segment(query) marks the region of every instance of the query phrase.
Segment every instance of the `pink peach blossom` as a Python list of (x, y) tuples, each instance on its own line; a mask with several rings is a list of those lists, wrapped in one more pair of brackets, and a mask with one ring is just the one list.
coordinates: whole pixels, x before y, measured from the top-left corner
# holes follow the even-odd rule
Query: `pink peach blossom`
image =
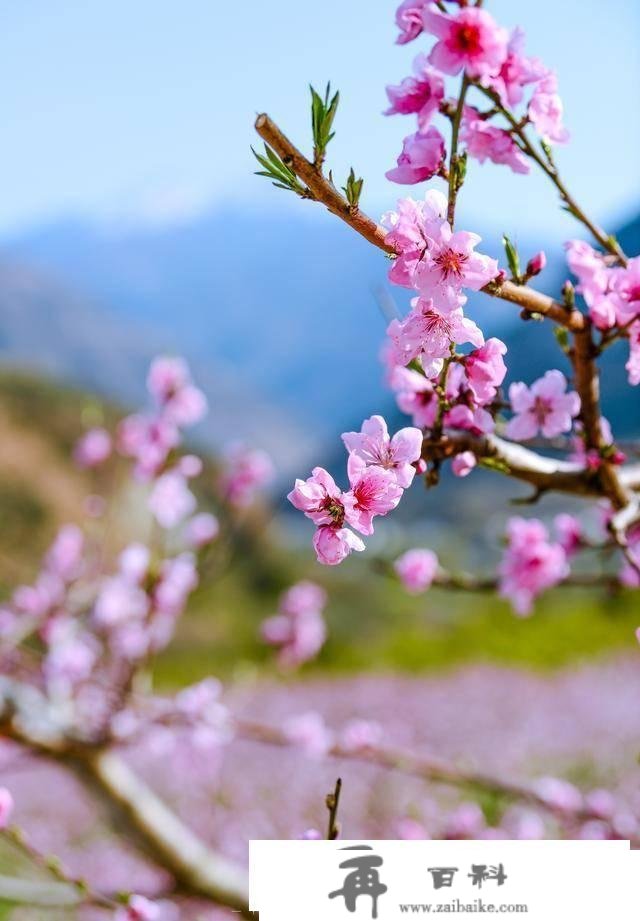
[(546, 70), (540, 59), (524, 56), (525, 32), (517, 26), (512, 32), (507, 47), (507, 55), (500, 68), (499, 72), (494, 76), (490, 76), (483, 81), (497, 93), (505, 106), (513, 107), (522, 101), (525, 86), (537, 82), (546, 75)]
[(386, 115), (399, 114), (417, 114), (419, 130), (425, 130), (434, 114), (438, 112), (439, 107), (444, 97), (444, 81), (441, 75), (428, 65), (424, 55), (419, 55), (414, 62), (414, 76), (407, 77), (397, 86), (388, 86), (386, 90), (391, 107), (385, 112)]
[(386, 514), (397, 506), (403, 494), (403, 489), (398, 483), (396, 475), (392, 470), (370, 465), (359, 455), (353, 453), (349, 456), (347, 468), (351, 489), (349, 495), (352, 500), (345, 509), (345, 518), (348, 524), (364, 535), (370, 535), (374, 532), (373, 521), (374, 517)]
[(494, 400), (498, 389), (502, 383), (506, 374), (506, 367), (503, 356), (507, 353), (507, 346), (499, 339), (492, 337), (481, 347), (472, 351), (466, 358), (464, 364), (468, 384), (475, 398), (479, 404), (484, 405)]
[(430, 0), (403, 0), (396, 12), (396, 23), (401, 32), (397, 38), (397, 44), (405, 44), (417, 38), (423, 30), (423, 13), (424, 9)]
[(184, 535), (186, 545), (191, 548), (200, 549), (212, 542), (219, 535), (220, 529), (220, 525), (218, 520), (215, 515), (208, 513), (199, 513), (186, 522)]
[(468, 431), (475, 435), (488, 434), (493, 433), (495, 426), (494, 420), (489, 412), (479, 406), (471, 406), (461, 403), (454, 406), (444, 414), (444, 422), (446, 427)]
[(96, 427), (87, 431), (77, 442), (74, 449), (74, 459), (78, 466), (85, 468), (91, 468), (99, 466), (110, 456), (112, 448), (112, 440), (110, 435), (105, 428)]
[(528, 116), (537, 131), (546, 141), (557, 144), (566, 143), (571, 136), (562, 123), (563, 115), (563, 103), (557, 92), (557, 78), (553, 72), (549, 72), (546, 76), (536, 87), (528, 107)]
[(397, 160), (397, 166), (385, 173), (386, 177), (391, 181), (405, 185), (415, 184), (428, 180), (437, 174), (444, 161), (445, 149), (444, 139), (438, 130), (433, 127), (429, 127), (424, 131), (420, 131), (405, 138), (403, 142), (403, 149)]
[(366, 547), (361, 539), (347, 528), (340, 528), (323, 525), (318, 528), (313, 539), (313, 544), (318, 562), (324, 565), (339, 565), (352, 551), (361, 552)]
[(385, 239), (386, 244), (394, 247), (398, 254), (392, 263), (389, 273), (390, 280), (396, 284), (408, 287), (414, 287), (414, 278), (416, 269), (423, 257), (433, 237), (437, 235), (440, 224), (447, 219), (447, 199), (439, 190), (429, 189), (425, 194), (424, 200), (418, 201), (411, 198), (400, 199), (397, 203), (397, 212), (387, 212), (382, 218), (382, 223), (389, 231)]
[(525, 616), (529, 614), (534, 600), (539, 594), (563, 581), (569, 574), (566, 552), (561, 545), (550, 541), (548, 530), (542, 522), (536, 519), (527, 520), (520, 517), (515, 517), (509, 520), (507, 531), (508, 544), (498, 569), (500, 580), (500, 595), (509, 600), (518, 615)]
[(560, 513), (554, 519), (554, 528), (559, 544), (563, 547), (568, 558), (574, 555), (580, 547), (582, 543), (583, 533), (583, 528), (581, 522), (573, 515), (566, 513)]
[(580, 412), (580, 397), (573, 391), (567, 392), (567, 380), (559, 370), (549, 370), (529, 388), (522, 382), (510, 384), (509, 397), (515, 415), (506, 426), (506, 433), (508, 437), (518, 441), (531, 439), (541, 432), (543, 436), (549, 438), (571, 430), (573, 420)]
[(474, 454), (470, 451), (465, 451), (455, 456), (452, 461), (451, 465), (454, 475), (458, 477), (465, 477), (470, 474), (477, 464), (477, 460)]
[(259, 449), (252, 449), (240, 443), (235, 443), (227, 448), (224, 459), (225, 467), (221, 480), (221, 485), (224, 495), (231, 504), (243, 508), (249, 506), (255, 499), (259, 491), (267, 486), (274, 479), (275, 471), (273, 463), (266, 451)]
[(344, 524), (346, 508), (352, 509), (354, 502), (353, 497), (341, 491), (331, 476), (324, 468), (316, 467), (312, 471), (312, 475), (305, 481), (296, 478), (294, 489), (286, 496), (296, 509), (300, 510), (318, 526), (334, 526), (340, 528)]
[(374, 748), (381, 743), (383, 736), (383, 731), (380, 724), (370, 720), (358, 719), (353, 719), (346, 724), (342, 730), (339, 739), (339, 743), (344, 750), (351, 752), (359, 752)]
[(280, 598), (279, 607), (280, 612), (289, 616), (303, 616), (310, 613), (321, 613), (327, 602), (327, 593), (322, 587), (309, 580), (302, 580), (289, 588)]
[(7, 828), (10, 820), (13, 809), (13, 797), (8, 789), (4, 787), (0, 787), (0, 830)]
[(59, 531), (53, 543), (45, 556), (45, 566), (48, 573), (56, 576), (66, 583), (70, 582), (77, 578), (81, 571), (82, 567), (85, 542), (83, 533), (77, 525), (65, 525)]
[(431, 428), (436, 420), (438, 409), (438, 400), (433, 382), (423, 374), (415, 370), (401, 366), (396, 366), (390, 382), (391, 388), (395, 393), (397, 405), (401, 411), (411, 416), (415, 425), (421, 429)]
[(387, 424), (383, 417), (375, 415), (363, 422), (360, 433), (350, 432), (342, 434), (342, 439), (348, 451), (358, 456), (369, 466), (377, 466), (392, 472), (398, 485), (405, 489), (410, 486), (415, 475), (414, 463), (420, 458), (422, 449), (422, 432), (417, 428), (402, 428), (393, 437), (389, 436)]
[(447, 221), (442, 221), (435, 230), (428, 249), (427, 257), (422, 260), (416, 268), (415, 285), (424, 297), (431, 298), (438, 307), (454, 308), (461, 305), (460, 292), (462, 288), (468, 288), (475, 291), (479, 290), (498, 275), (497, 261), (474, 251), (481, 238), (478, 234), (465, 231), (453, 231)]
[(178, 470), (170, 470), (159, 477), (154, 484), (148, 503), (150, 509), (156, 520), (162, 528), (169, 529), (178, 525), (195, 510), (197, 503), (195, 497), (188, 487), (185, 477)]
[(416, 548), (407, 551), (395, 561), (394, 566), (395, 571), (406, 590), (412, 594), (419, 594), (430, 587), (438, 571), (439, 565), (437, 556), (431, 550)]
[(431, 300), (421, 297), (413, 301), (413, 309), (404, 320), (393, 320), (389, 326), (387, 332), (396, 349), (397, 354), (401, 359), (400, 363), (404, 365), (417, 358), (422, 358), (429, 362), (433, 360), (448, 357), (452, 343), (459, 344), (469, 342), (478, 347), (484, 345), (484, 339), (480, 330), (474, 322), (464, 316), (461, 308), (448, 311), (437, 308)]
[(117, 446), (120, 453), (136, 460), (135, 474), (140, 480), (147, 481), (155, 476), (165, 463), (170, 452), (177, 447), (180, 441), (179, 431), (174, 422), (169, 420), (163, 416), (157, 417), (135, 414), (127, 417), (119, 424), (117, 434)]
[(616, 319), (619, 324), (625, 325), (640, 316), (640, 257), (633, 257), (624, 268), (613, 269), (611, 273), (611, 287), (616, 297)]
[(460, 134), (460, 138), (465, 144), (469, 156), (483, 163), (488, 159), (496, 164), (509, 166), (514, 173), (527, 174), (531, 171), (528, 159), (507, 131), (489, 123), (489, 121), (480, 117), (476, 109), (466, 106)]
[(326, 593), (318, 586), (310, 582), (301, 582), (291, 587), (282, 597), (279, 606), (280, 613), (265, 620), (261, 627), (261, 635), (264, 642), (279, 648), (278, 660), (283, 667), (295, 668), (315, 657), (323, 646), (326, 638), (326, 627), (321, 611), (326, 601)]
[(497, 25), (489, 13), (476, 7), (464, 7), (458, 13), (449, 14), (441, 13), (433, 3), (424, 10), (423, 21), (425, 31), (435, 35), (439, 40), (430, 53), (429, 60), (433, 66), (447, 74), (455, 75), (464, 68), (470, 78), (487, 77), (498, 74), (507, 57), (507, 31)]
[(207, 403), (203, 393), (193, 385), (187, 363), (182, 358), (161, 356), (152, 361), (147, 380), (148, 390), (160, 406), (165, 417), (180, 427), (193, 425), (202, 419), (207, 411)]
[(640, 384), (640, 320), (634, 322), (629, 329), (629, 357), (625, 367), (628, 373), (628, 377), (629, 383), (633, 386)]
[(324, 756), (329, 750), (333, 742), (332, 734), (326, 726), (322, 716), (316, 712), (311, 712), (288, 718), (285, 722), (283, 728), (286, 736), (292, 744), (296, 745), (308, 756), (316, 758)]

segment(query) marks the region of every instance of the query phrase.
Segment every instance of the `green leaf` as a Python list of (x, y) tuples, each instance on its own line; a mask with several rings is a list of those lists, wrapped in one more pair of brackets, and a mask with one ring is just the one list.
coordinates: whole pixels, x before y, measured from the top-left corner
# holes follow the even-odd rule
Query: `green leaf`
[(558, 344), (564, 353), (568, 353), (570, 346), (569, 335), (568, 330), (564, 327), (556, 326), (553, 331)]
[(491, 457), (479, 458), (479, 465), (485, 468), (506, 474), (510, 472), (508, 465), (504, 461)]
[(518, 280), (520, 277), (520, 261), (518, 251), (507, 235), (505, 233), (502, 238), (508, 264), (514, 280)]
[(332, 129), (339, 102), (339, 95), (338, 91), (331, 98), (331, 86), (327, 83), (324, 98), (319, 95), (312, 85), (310, 86), (311, 98), (311, 114), (314, 151), (314, 161), (317, 166), (321, 165), (326, 153), (326, 149), (329, 143), (336, 134)]
[(351, 168), (346, 185), (342, 188), (349, 204), (352, 208), (358, 208), (364, 181), (362, 178), (356, 178), (353, 168)]
[(265, 152), (266, 156), (258, 153), (252, 146), (251, 148), (252, 152), (258, 162), (264, 169), (256, 171), (256, 175), (262, 176), (272, 180), (272, 184), (279, 188), (291, 191), (301, 196), (305, 195), (306, 189), (300, 182), (295, 174), (278, 156), (269, 146), (265, 144)]

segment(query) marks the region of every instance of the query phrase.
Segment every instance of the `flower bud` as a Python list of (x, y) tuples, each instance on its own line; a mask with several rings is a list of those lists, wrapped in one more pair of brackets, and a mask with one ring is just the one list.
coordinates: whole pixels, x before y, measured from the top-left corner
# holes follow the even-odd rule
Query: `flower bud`
[(547, 262), (545, 251), (540, 251), (532, 257), (527, 263), (526, 272), (527, 276), (533, 277), (541, 273), (545, 269)]

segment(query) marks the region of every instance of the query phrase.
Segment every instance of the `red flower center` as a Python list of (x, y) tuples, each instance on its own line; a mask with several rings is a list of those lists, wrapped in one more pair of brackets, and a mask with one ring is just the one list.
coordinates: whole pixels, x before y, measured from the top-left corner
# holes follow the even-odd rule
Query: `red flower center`
[(545, 422), (547, 417), (552, 412), (552, 407), (550, 403), (547, 399), (538, 396), (535, 399), (532, 409), (532, 411), (538, 423), (541, 425)]
[(464, 264), (469, 260), (466, 254), (460, 253), (450, 248), (445, 248), (434, 258), (442, 273), (444, 279), (454, 276), (458, 278), (462, 277)]
[(455, 35), (455, 43), (460, 51), (467, 55), (477, 54), (481, 50), (480, 35), (480, 30), (475, 24), (466, 23), (459, 26)]

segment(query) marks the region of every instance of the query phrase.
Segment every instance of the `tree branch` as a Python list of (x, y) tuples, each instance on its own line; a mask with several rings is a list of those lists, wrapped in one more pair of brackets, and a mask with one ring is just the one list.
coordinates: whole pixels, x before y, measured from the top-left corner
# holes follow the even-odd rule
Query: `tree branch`
[[(255, 129), (260, 136), (296, 174), (307, 186), (314, 200), (321, 203), (358, 233), (389, 256), (397, 256), (395, 248), (385, 242), (387, 231), (358, 208), (354, 209), (340, 193), (292, 143), (267, 114), (260, 114), (255, 123)], [(571, 330), (582, 329), (585, 317), (577, 310), (568, 310), (564, 304), (525, 285), (516, 285), (512, 282), (497, 278), (482, 289), (485, 293), (517, 305), (528, 313), (540, 314)]]
[(105, 799), (117, 820), (114, 824), (122, 823), (131, 837), (141, 842), (145, 850), (173, 875), (179, 885), (190, 894), (210, 899), (248, 915), (248, 882), (246, 870), (208, 847), (178, 817), (138, 776), (119, 755), (110, 750), (82, 744), (67, 738), (45, 696), (35, 689), (7, 678), (0, 678), (0, 727), (6, 735), (36, 752), (56, 760), (72, 770), (95, 792)]
[(324, 204), (331, 212), (353, 227), (356, 231), (371, 243), (389, 254), (395, 254), (395, 250), (384, 242), (386, 231), (359, 209), (352, 207), (330, 181), (325, 178), (321, 171), (302, 154), (282, 132), (267, 114), (261, 114), (256, 118), (255, 127), (258, 134), (278, 155), (282, 160), (307, 186), (313, 199)]
[[(432, 756), (418, 755), (406, 750), (387, 747), (369, 747), (356, 750), (338, 744), (332, 746), (328, 753), (331, 757), (373, 765), (384, 769), (396, 771), (431, 782), (459, 788), (470, 787), (509, 799), (527, 803), (557, 816), (557, 810), (546, 799), (529, 786), (497, 778), (479, 771), (458, 767)], [(292, 743), (280, 728), (240, 720), (236, 725), (237, 735), (253, 741), (278, 747), (292, 748)], [(581, 823), (599, 817), (587, 808), (580, 808), (571, 813), (572, 818)]]

